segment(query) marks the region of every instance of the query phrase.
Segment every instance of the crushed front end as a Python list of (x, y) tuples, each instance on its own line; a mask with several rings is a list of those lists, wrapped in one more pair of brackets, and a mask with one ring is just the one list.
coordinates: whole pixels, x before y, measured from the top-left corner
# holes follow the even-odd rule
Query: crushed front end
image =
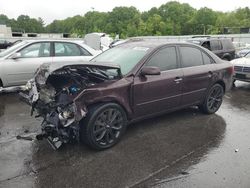
[(114, 79), (119, 75), (119, 69), (115, 68), (118, 73), (111, 76), (106, 74), (105, 71), (111, 67), (97, 67), (90, 65), (75, 65), (65, 66), (52, 72), (49, 65), (43, 65), (38, 70), (34, 78), (27, 83), (27, 87), (29, 90), (29, 101), (32, 107), (31, 112), (31, 116), (35, 112), (37, 117), (42, 117), (43, 119), (41, 126), (42, 133), (36, 136), (38, 140), (46, 138), (53, 148), (57, 149), (65, 143), (78, 142), (79, 140), (79, 133), (80, 129), (79, 122), (86, 116), (87, 110), (84, 102), (78, 99), (88, 88), (92, 88), (96, 85), (109, 80)]

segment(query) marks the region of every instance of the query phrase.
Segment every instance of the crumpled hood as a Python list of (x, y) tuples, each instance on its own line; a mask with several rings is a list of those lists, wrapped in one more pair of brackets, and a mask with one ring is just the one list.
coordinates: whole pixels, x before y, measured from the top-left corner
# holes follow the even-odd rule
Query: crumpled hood
[(40, 84), (45, 84), (49, 76), (55, 71), (57, 71), (66, 67), (74, 68), (79, 67), (89, 67), (94, 68), (92, 67), (102, 68), (106, 68), (117, 69), (121, 77), (121, 73), (120, 66), (118, 65), (114, 65), (105, 63), (105, 64), (96, 63), (92, 63), (88, 61), (85, 62), (79, 63), (73, 62), (69, 62), (51, 63), (45, 63), (40, 66), (37, 70), (34, 77), (36, 81)]

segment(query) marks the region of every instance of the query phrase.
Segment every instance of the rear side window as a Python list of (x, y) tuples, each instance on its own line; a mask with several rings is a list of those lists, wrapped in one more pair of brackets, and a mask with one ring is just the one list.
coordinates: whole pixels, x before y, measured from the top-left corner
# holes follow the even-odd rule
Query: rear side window
[(213, 62), (209, 56), (203, 52), (202, 51), (203, 60), (204, 64), (211, 64)]
[(202, 53), (199, 49), (191, 47), (180, 47), (180, 51), (182, 60), (182, 67), (190, 67), (203, 65), (203, 62)]
[(86, 51), (83, 51), (83, 49), (79, 47), (78, 46), (77, 44), (61, 42), (55, 42), (55, 56), (74, 56), (89, 55), (89, 53), (84, 49)]
[(154, 66), (159, 67), (161, 71), (171, 70), (172, 69), (176, 69), (177, 67), (177, 58), (176, 51), (175, 47), (169, 47), (162, 49), (152, 56), (152, 57), (146, 64), (146, 66)]
[(222, 50), (222, 45), (220, 41), (218, 40), (211, 40), (210, 42), (211, 50), (214, 51), (218, 50)]

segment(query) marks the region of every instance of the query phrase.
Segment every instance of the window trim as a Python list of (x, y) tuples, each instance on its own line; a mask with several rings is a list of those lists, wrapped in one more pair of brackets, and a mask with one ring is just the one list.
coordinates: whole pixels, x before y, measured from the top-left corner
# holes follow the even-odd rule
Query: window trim
[(205, 64), (205, 63), (204, 59), (203, 54), (202, 54), (203, 64), (204, 65), (216, 64), (215, 63), (215, 62), (211, 56), (206, 52), (202, 50), (202, 52), (203, 53), (208, 56), (210, 60), (210, 64)]
[[(78, 56), (56, 56), (55, 51), (55, 43), (63, 43), (76, 45), (76, 46), (80, 52), (80, 56), (86, 57), (86, 55), (84, 55), (82, 50), (83, 46), (82, 48), (79, 44), (73, 42), (63, 41), (53, 41), (52, 44), (53, 42), (52, 48), (53, 46), (52, 51), (52, 57), (80, 57)], [(93, 56), (93, 54), (88, 51), (88, 50), (84, 48), (84, 50), (88, 52), (89, 55), (87, 56)]]
[(178, 55), (178, 50), (176, 45), (165, 45), (160, 47), (151, 54), (149, 56), (144, 62), (142, 66), (140, 68), (138, 72), (140, 73), (141, 69), (146, 66), (146, 65), (152, 58), (152, 57), (158, 53), (160, 53), (158, 52), (166, 48), (171, 48), (172, 46), (175, 50), (176, 56), (176, 61), (177, 65), (176, 63), (177, 67), (175, 69), (165, 70), (161, 71), (161, 73), (165, 73), (164, 72), (176, 70), (181, 68), (180, 65), (180, 63)]
[[(186, 45), (181, 44), (181, 45), (178, 46), (178, 51), (180, 59), (180, 63), (181, 67), (179, 67), (183, 69), (186, 68), (191, 68), (200, 66), (204, 66), (205, 64), (204, 65), (204, 60), (202, 54), (202, 52), (206, 52), (205, 51), (196, 46)], [(196, 49), (200, 51), (202, 59), (202, 64), (200, 65), (185, 67), (183, 67), (183, 61), (180, 48), (182, 47), (187, 47)], [(209, 55), (210, 59), (211, 59), (211, 58)]]
[(50, 45), (50, 49), (49, 56), (45, 57), (38, 57), (40, 56), (36, 57), (20, 57), (17, 59), (25, 59), (30, 58), (28, 59), (33, 58), (45, 58), (52, 57), (52, 52), (51, 54), (52, 50), (52, 45), (50, 41), (36, 41), (38, 42), (33, 42), (25, 46), (20, 49), (19, 49), (11, 54), (9, 57), (10, 57), (14, 54), (17, 53), (21, 53), (19, 52), (26, 48), (32, 45), (39, 43), (49, 43)]

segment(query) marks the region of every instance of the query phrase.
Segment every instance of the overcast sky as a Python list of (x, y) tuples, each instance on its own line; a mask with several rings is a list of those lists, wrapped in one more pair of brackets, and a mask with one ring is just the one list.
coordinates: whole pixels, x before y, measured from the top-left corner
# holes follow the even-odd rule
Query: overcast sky
[[(141, 11), (146, 11), (153, 7), (158, 7), (163, 4), (167, 3), (170, 0), (107, 0), (0, 0), (0, 14), (4, 14), (11, 18), (16, 18), (22, 14), (28, 15), (35, 18), (42, 17), (46, 24), (48, 24), (56, 19), (64, 19), (71, 16), (78, 15), (84, 15), (88, 11), (92, 10), (92, 8), (97, 11), (111, 11), (114, 7), (119, 6), (134, 6)], [(235, 10), (236, 8), (250, 6), (250, 0), (187, 0), (178, 0), (179, 2), (184, 3), (189, 3), (193, 7), (198, 9), (205, 6), (210, 8), (214, 10), (223, 11), (223, 12)]]

